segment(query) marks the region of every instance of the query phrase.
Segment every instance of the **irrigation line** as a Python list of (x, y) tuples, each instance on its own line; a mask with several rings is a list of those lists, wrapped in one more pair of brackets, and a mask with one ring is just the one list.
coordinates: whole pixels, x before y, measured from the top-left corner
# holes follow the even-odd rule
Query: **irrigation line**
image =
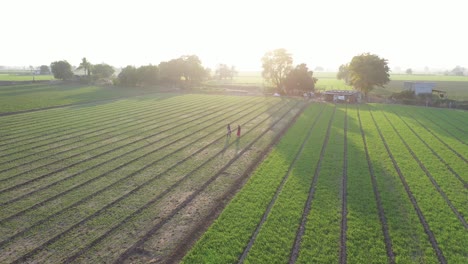
[[(41, 131), (37, 133), (32, 133), (32, 135), (39, 134), (39, 135), (32, 137), (13, 142), (7, 143), (0, 145), (1, 146), (10, 145), (14, 145), (14, 146), (10, 148), (3, 149), (2, 152), (7, 151), (13, 149), (17, 149), (18, 147), (31, 144), (31, 140), (39, 138), (43, 138), (43, 139), (34, 141), (34, 144), (62, 137), (68, 137), (60, 140), (67, 140), (72, 139), (77, 136), (81, 136), (90, 134), (101, 131), (105, 129), (114, 127), (116, 121), (121, 122), (125, 120), (133, 121), (140, 116), (146, 117), (149, 113), (153, 113), (157, 111), (161, 111), (170, 108), (169, 112), (175, 112), (179, 110), (176, 110), (185, 107), (179, 105), (177, 109), (172, 109), (172, 107), (169, 103), (167, 106), (153, 107), (155, 106), (146, 106), (144, 111), (140, 109), (134, 112), (132, 116), (128, 117), (130, 113), (126, 112), (125, 117), (115, 120), (106, 116), (99, 115), (96, 122), (89, 124), (84, 129), (82, 124), (78, 122), (77, 127), (75, 127), (63, 130), (56, 130), (61, 127), (55, 127), (55, 124), (50, 125), (54, 127), (53, 133), (48, 133), (47, 130)], [(44, 145), (34, 146), (28, 149), (23, 149), (19, 151), (0, 156), (1, 157), (19, 153), (26, 150), (34, 149), (51, 144), (47, 141)], [(86, 133), (75, 135), (70, 137), (71, 134), (79, 133), (84, 131)], [(29, 141), (21, 145), (15, 145), (16, 144), (25, 141)], [(88, 131), (93, 128), (100, 128), (93, 131)], [(46, 136), (51, 136), (44, 138), (44, 133), (46, 133)], [(191, 101), (189, 102), (184, 104), (190, 104), (193, 102)], [(105, 122), (98, 122), (101, 120), (105, 120)], [(68, 127), (68, 125), (64, 125), (63, 127)], [(103, 127), (104, 124), (109, 126)]]
[[(134, 130), (144, 128), (148, 128), (155, 125), (162, 121), (166, 121), (169, 119), (177, 118), (179, 116), (170, 115), (164, 116), (159, 120), (154, 120), (154, 116), (156, 116), (160, 113), (155, 113), (140, 120), (147, 120), (140, 122), (136, 123), (132, 123), (132, 121), (126, 122), (130, 124), (126, 127), (131, 128), (131, 131), (123, 131), (120, 133), (114, 134), (110, 137), (105, 139), (108, 140), (119, 136), (128, 134)], [(47, 159), (52, 156), (57, 156), (70, 151), (80, 148), (86, 147), (102, 141), (102, 139), (98, 138), (97, 140), (89, 142), (85, 144), (70, 148), (60, 152), (57, 152), (51, 155), (45, 155), (41, 158), (23, 163), (7, 169), (1, 170), (0, 173), (8, 171), (14, 168), (18, 167), (45, 159)], [(56, 149), (75, 144), (77, 142), (75, 141), (69, 143), (37, 152), (0, 163), (0, 166), (6, 163), (10, 163), (17, 160), (23, 159), (27, 157), (36, 155)], [(123, 127), (121, 127), (122, 123), (115, 125), (115, 124), (109, 128), (115, 128), (115, 130), (108, 131), (97, 135), (91, 136), (83, 140), (88, 140), (95, 137), (99, 137), (107, 133), (118, 130), (121, 131)], [(208, 106), (197, 106), (190, 110), (197, 110), (200, 108), (205, 108)], [(82, 141), (81, 136), (85, 135), (83, 134), (69, 139), (78, 138), (78, 141)], [(119, 140), (122, 141), (130, 138), (134, 135), (130, 133), (131, 135)], [(171, 123), (172, 122), (168, 122), (161, 125), (154, 127), (158, 128)], [(90, 150), (86, 150), (80, 153), (84, 153), (99, 148), (99, 146)], [(186, 115), (185, 112), (179, 115), (182, 116)], [(140, 128), (135, 125), (144, 125)], [(153, 123), (150, 122), (146, 119), (149, 119), (153, 121)], [(179, 111), (179, 109), (176, 109), (175, 112)], [(173, 112), (171, 111), (167, 111), (166, 113)], [(141, 131), (137, 131), (137, 133), (141, 133)], [(90, 133), (95, 133), (95, 131)], [(49, 145), (49, 143), (44, 145)], [(182, 118), (182, 120), (186, 118)]]
[(382, 112), (388, 123), (390, 124), (394, 131), (403, 143), (413, 158), (424, 172), (431, 182), (432, 184), (436, 189), (451, 209), (455, 215), (466, 229), (468, 229), (468, 224), (464, 218), (452, 203), (446, 194), (440, 187), (436, 180), (434, 179), (432, 175), (427, 169), (408, 144), (397, 130), (393, 124), (384, 112)]
[(425, 140), (421, 138), (417, 132), (413, 130), (409, 124), (399, 115), (397, 113), (393, 112), (396, 116), (397, 115), (400, 119), (412, 132), (432, 153), (435, 156), (444, 164), (446, 168), (450, 170), (450, 171), (463, 185), (466, 190), (468, 188), (468, 184), (458, 173), (454, 171), (452, 167), (440, 156), (438, 154)]
[(414, 196), (411, 191), (409, 186), (406, 181), (406, 180), (401, 171), (392, 153), (391, 152), (389, 147), (373, 115), (371, 110), (369, 108), (369, 112), (372, 118), (374, 124), (385, 147), (395, 169), (398, 174), (400, 179), (411, 202), (425, 231), (434, 250), (440, 263), (446, 264), (447, 262), (443, 253), (438, 244), (436, 239), (427, 222)]
[(307, 134), (304, 140), (298, 150), (294, 158), (289, 167), (282, 180), (277, 188), (275, 193), (267, 207), (262, 217), (250, 239), (247, 245), (244, 249), (243, 252), (239, 258), (238, 263), (243, 263), (255, 241), (263, 225), (271, 211), (278, 197), (281, 192), (295, 165), (297, 161), (302, 154), (304, 148), (306, 144), (309, 140), (312, 134), (313, 129), (320, 118), (323, 112), (326, 107), (325, 106), (321, 108), (319, 113), (316, 117), (314, 121), (310, 126)]
[(360, 129), (361, 134), (364, 146), (365, 153), (372, 184), (374, 195), (377, 202), (378, 213), (381, 224), (387, 256), (390, 264), (396, 264), (395, 254), (393, 251), (392, 242), (391, 238), (389, 234), (388, 226), (379, 190), (378, 189), (377, 182), (373, 167), (367, 146), (367, 142), (362, 124), (359, 107), (358, 107), (357, 111)]
[[(150, 165), (146, 166), (138, 171), (126, 176), (125, 177), (86, 197), (53, 214), (16, 234), (0, 242), (0, 248), (9, 242), (23, 235), (30, 230), (54, 218), (65, 211), (76, 206), (80, 205), (96, 196), (105, 191), (110, 189), (114, 186), (128, 179), (132, 176), (152, 165), (153, 165), (188, 146), (189, 146), (194, 142), (191, 142), (183, 147), (178, 149), (154, 162)], [(203, 151), (223, 138), (225, 137), (223, 136), (213, 141), (191, 155), (189, 155), (181, 161), (177, 162), (163, 172), (151, 178), (143, 184), (142, 184), (136, 188), (140, 189), (148, 184), (156, 180), (169, 171), (178, 166), (187, 160), (193, 155), (195, 155)], [(86, 219), (90, 219), (106, 209), (111, 207), (112, 205), (129, 196), (132, 193), (137, 191), (135, 190), (128, 193), (121, 197), (116, 201), (111, 204), (107, 205), (99, 211), (94, 213), (92, 216), (88, 216)], [(196, 141), (209, 136), (208, 135), (196, 140)], [(255, 117), (246, 122), (247, 123), (257, 117)], [(80, 223), (84, 223), (83, 219)], [(77, 224), (73, 226), (77, 226)]]
[(348, 142), (347, 138), (348, 122), (348, 105), (346, 104), (344, 124), (344, 140), (343, 163), (343, 167), (342, 186), (341, 190), (342, 198), (341, 222), (340, 243), (340, 264), (347, 264), (347, 249), (346, 245), (347, 237), (347, 228), (348, 230), (347, 221), (347, 213), (348, 215), (347, 206), (347, 182), (348, 160), (348, 150), (347, 146)]
[[(168, 131), (175, 127), (182, 126), (178, 123), (177, 125), (144, 137), (134, 141), (101, 153), (96, 155), (74, 163), (70, 165), (61, 168), (53, 172), (50, 172), (44, 175), (49, 175), (55, 173), (60, 172), (70, 167), (93, 159), (104, 155), (116, 150), (120, 149), (135, 143), (149, 139), (155, 136)], [(94, 148), (87, 150), (84, 152), (75, 154), (71, 156), (46, 164), (40, 166), (17, 174), (6, 178), (0, 179), (0, 182), (3, 182), (31, 172), (35, 170), (49, 166), (55, 164), (60, 164), (64, 160), (70, 159), (84, 154), (91, 151), (101, 148), (101, 145)], [(192, 118), (191, 120), (202, 118), (213, 114), (214, 113), (209, 113), (199, 117), (194, 117), (189, 115), (186, 117), (178, 120), (180, 121), (184, 119)], [(29, 182), (34, 181), (46, 177), (43, 175), (36, 178), (26, 181)], [(0, 194), (6, 191), (5, 190), (0, 190)], [(133, 136), (129, 136), (125, 138), (125, 139), (134, 137)], [(231, 107), (237, 107), (236, 105)], [(197, 123), (201, 125), (201, 122)], [(186, 123), (181, 124), (185, 125)]]
[(293, 247), (292, 246), (289, 262), (289, 264), (294, 264), (299, 256), (300, 247), (303, 236), (305, 232), (305, 228), (307, 221), (307, 217), (311, 211), (311, 207), (315, 192), (315, 189), (320, 171), (322, 162), (325, 154), (326, 148), (327, 148), (330, 136), (331, 128), (334, 118), (336, 111), (336, 104), (332, 116), (329, 121), (326, 134), (317, 163), (313, 178), (312, 183), (309, 190), (309, 194), (306, 202), (304, 208), (300, 224), (297, 231)]
[[(188, 156), (181, 161), (178, 162), (165, 171), (155, 176), (124, 195), (120, 197), (91, 215), (80, 221), (59, 234), (50, 239), (26, 254), (17, 259), (12, 263), (22, 263), (41, 250), (58, 240), (66, 234), (77, 227), (102, 213), (106, 210), (127, 197), (141, 189), (171, 170), (187, 160), (191, 158), (191, 156), (201, 152), (225, 137), (224, 135), (223, 135), (207, 145), (204, 148), (200, 149), (193, 154)], [(193, 174), (197, 170), (201, 168), (225, 150), (221, 150), (216, 154), (200, 165), (163, 192), (166, 193), (178, 186), (182, 180)], [(119, 226), (125, 223), (134, 216), (157, 201), (157, 199), (153, 199), (136, 211), (131, 214), (116, 226), (106, 232), (104, 236), (108, 235)], [(249, 149), (251, 145), (269, 131), (269, 129), (267, 129), (254, 141), (233, 159), (229, 163), (230, 166), (241, 154)], [(287, 111), (283, 116), (276, 121), (270, 128), (281, 120), (289, 113)], [(214, 181), (221, 173), (214, 175), (217, 177), (213, 177), (208, 181), (210, 182)], [(256, 125), (258, 126), (269, 119), (267, 118)], [(101, 236), (99, 239), (103, 239), (105, 237)], [(194, 198), (193, 194), (189, 197), (193, 197), (190, 200)], [(257, 117), (253, 117), (251, 120), (255, 119)], [(250, 129), (246, 134), (252, 131)], [(234, 142), (230, 144), (231, 146)], [(204, 189), (207, 185), (206, 183)], [(249, 121), (244, 123), (251, 122)]]
[(438, 136), (426, 126), (413, 116), (407, 113), (408, 115), (409, 116), (417, 122), (418, 122), (419, 125), (425, 129), (433, 136), (438, 140), (446, 147), (450, 150), (461, 159), (466, 163), (468, 163), (468, 160), (462, 155), (455, 150), (445, 142)]
[[(165, 224), (177, 214), (181, 210), (186, 206), (196, 197), (203, 191), (214, 181), (239, 158), (255, 144), (259, 140), (272, 128), (288, 114), (288, 112), (286, 112), (266, 130), (262, 133), (250, 143), (223, 167), (219, 170), (206, 182), (199, 188), (193, 192), (193, 193), (174, 209), (173, 209), (169, 215), (161, 219), (162, 220), (151, 229), (135, 243), (121, 254), (114, 263), (121, 263), (131, 255), (134, 251), (140, 247), (151, 237)], [(206, 165), (210, 161), (206, 161), (206, 162), (199, 166), (197, 170), (201, 168)], [(147, 204), (148, 206), (156, 201), (151, 201)], [(222, 150), (216, 154), (216, 156), (222, 153)]]
[[(184, 132), (188, 129), (196, 126), (218, 117), (223, 114), (220, 114), (207, 120), (199, 122), (180, 131), (157, 140), (149, 143), (143, 146), (122, 154), (104, 162), (102, 162), (86, 169), (73, 174), (63, 178), (53, 183), (17, 197), (10, 200), (1, 204), (2, 205), (8, 204), (12, 203), (37, 192), (48, 188), (58, 184), (64, 181), (75, 177), (81, 174), (112, 161), (152, 145), (167, 138)], [(192, 136), (192, 134), (188, 134), (181, 138), (172, 141), (166, 144), (143, 155), (126, 162), (111, 170), (107, 172), (89, 180), (71, 189), (75, 189), (82, 186), (86, 184), (94, 181), (108, 174), (124, 167), (138, 160), (156, 152), (181, 140)], [(35, 181), (36, 181), (37, 177), (25, 183), (22, 183), (3, 190), (0, 193), (14, 189)], [(207, 126), (206, 126), (194, 132), (195, 133), (204, 130)], [(246, 110), (244, 109), (231, 115), (236, 115)], [(215, 121), (208, 126), (211, 126), (218, 123), (220, 121)], [(56, 173), (52, 172), (44, 176), (49, 176)], [(26, 210), (30, 210), (34, 208), (29, 208), (19, 212), (22, 213)], [(60, 194), (45, 200), (47, 201), (57, 196), (60, 196)], [(8, 219), (18, 215), (16, 214), (8, 217)], [(243, 116), (253, 113), (255, 109), (250, 112)], [(1, 223), (6, 219), (1, 219), (0, 222)], [(95, 157), (97, 156), (89, 158), (92, 159), (97, 158)], [(64, 192), (72, 191), (70, 189)], [(36, 208), (37, 204), (32, 207)], [(114, 148), (111, 152), (116, 150)], [(128, 145), (133, 143), (129, 143)]]

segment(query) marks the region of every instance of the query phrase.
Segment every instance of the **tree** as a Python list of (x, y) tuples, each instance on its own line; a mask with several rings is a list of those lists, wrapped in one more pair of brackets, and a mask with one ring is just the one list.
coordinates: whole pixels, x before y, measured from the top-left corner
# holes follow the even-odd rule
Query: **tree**
[(118, 78), (121, 85), (130, 86), (136, 86), (138, 79), (137, 69), (133, 66), (130, 66), (130, 65), (126, 67), (119, 73)]
[(181, 61), (178, 59), (174, 59), (167, 62), (161, 62), (158, 67), (159, 69), (160, 82), (166, 84), (173, 86), (178, 86), (181, 82)]
[(186, 84), (189, 86), (196, 84), (197, 84), (203, 80), (207, 77), (207, 73), (204, 67), (202, 66), (201, 61), (196, 55), (187, 55), (180, 58), (179, 58), (182, 68), (182, 76), (184, 79)]
[(180, 58), (171, 60), (167, 62), (161, 62), (159, 65), (160, 80), (163, 83), (174, 85), (184, 85), (189, 86), (197, 84), (208, 76), (209, 76), (209, 72), (203, 67), (199, 58), (193, 54), (189, 56), (181, 56)]
[(413, 72), (411, 68), (409, 68), (406, 70), (406, 74), (410, 75), (414, 73)]
[(41, 65), (40, 68), (40, 73), (41, 75), (45, 75), (50, 74), (50, 70), (49, 66), (45, 65)]
[(234, 66), (232, 66), (230, 67), (225, 64), (219, 64), (215, 74), (216, 76), (219, 80), (226, 79), (230, 78), (232, 80), (233, 78), (237, 73)]
[(276, 50), (268, 52), (263, 56), (262, 61), (262, 68), (263, 66), (262, 76), (266, 81), (271, 83), (275, 86), (278, 91), (285, 93), (284, 86), (284, 82), (286, 77), (291, 70), (292, 66), (293, 60), (290, 54), (284, 49), (276, 49)]
[(63, 61), (58, 61), (52, 62), (50, 67), (52, 72), (54, 76), (54, 78), (59, 79), (66, 80), (71, 78), (72, 76), (73, 78), (73, 73), (71, 69), (71, 65), (65, 60), (61, 60)]
[(381, 58), (376, 55), (367, 53), (362, 54), (357, 56), (354, 56), (349, 65), (344, 65), (340, 66), (340, 70), (337, 76), (340, 79), (344, 79), (357, 90), (358, 90), (364, 93), (366, 97), (370, 91), (374, 88), (374, 86), (384, 87), (384, 85), (390, 81), (389, 76), (389, 68), (386, 59)]
[(324, 68), (321, 66), (317, 66), (317, 68), (316, 66), (314, 70), (317, 71), (324, 71)]
[(98, 78), (108, 78), (112, 76), (116, 70), (111, 66), (107, 64), (103, 63), (101, 64), (99, 64), (93, 65), (92, 70), (91, 68), (92, 75), (97, 77)]
[(460, 66), (457, 66), (453, 69), (452, 69), (451, 73), (454, 75), (461, 76), (463, 76), (466, 69), (465, 68)]
[(85, 74), (86, 75), (90, 76), (91, 72), (92, 65), (85, 57), (81, 59), (83, 60), (82, 61), (77, 69), (78, 70), (79, 70), (83, 69)]
[(159, 79), (159, 70), (157, 66), (151, 64), (146, 66), (142, 66), (137, 69), (138, 83), (142, 85), (154, 85), (158, 83)]
[(337, 74), (337, 79), (342, 80), (344, 80), (346, 84), (350, 85), (349, 80), (349, 64), (342, 64), (344, 65), (340, 65), (339, 70)]
[(284, 83), (286, 90), (287, 94), (291, 95), (294, 94), (302, 94), (305, 92), (313, 92), (315, 89), (315, 84), (318, 79), (313, 77), (313, 72), (309, 70), (306, 64), (300, 64), (290, 71), (285, 79)]

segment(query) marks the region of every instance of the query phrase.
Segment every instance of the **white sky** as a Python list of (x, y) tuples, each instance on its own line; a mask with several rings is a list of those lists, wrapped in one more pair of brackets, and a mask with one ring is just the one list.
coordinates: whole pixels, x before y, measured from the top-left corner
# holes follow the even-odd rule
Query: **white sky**
[(444, 68), (451, 69), (457, 65), (468, 67), (468, 22), (467, 17), (468, 1), (464, 0), (295, 0), (152, 0), (111, 1), (103, 0), (7, 0), (0, 4), (0, 66), (37, 66), (64, 59), (77, 66), (84, 56), (92, 63), (106, 63), (116, 66), (156, 64), (185, 55), (198, 55), (204, 66), (214, 69), (219, 62), (235, 66), (237, 70), (261, 70), (261, 56), (268, 51), (278, 48), (286, 48), (293, 56), (295, 64), (306, 63), (312, 69), (318, 66), (333, 69), (350, 61), (352, 57), (364, 52), (370, 52), (387, 59), (391, 67), (412, 68)]

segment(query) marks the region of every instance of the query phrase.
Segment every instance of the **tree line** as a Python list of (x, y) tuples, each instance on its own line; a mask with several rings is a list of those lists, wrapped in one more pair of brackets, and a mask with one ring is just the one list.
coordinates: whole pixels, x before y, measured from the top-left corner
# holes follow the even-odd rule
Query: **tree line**
[[(129, 65), (122, 69), (115, 80), (116, 84), (124, 86), (141, 86), (162, 84), (172, 86), (191, 86), (199, 83), (208, 76), (210, 70), (203, 67), (200, 59), (194, 55), (187, 55), (173, 60), (161, 62), (158, 66), (150, 64), (137, 67)], [(92, 64), (84, 57), (77, 70), (83, 70), (85, 75), (79, 77), (92, 80), (103, 78), (109, 78), (115, 73), (115, 69), (111, 66), (105, 63), (99, 64)], [(56, 61), (51, 63), (51, 71), (56, 79), (69, 80), (74, 77), (72, 66), (66, 60)]]
[[(186, 55), (178, 58), (162, 62), (157, 65), (150, 64), (138, 67), (129, 65), (121, 70), (115, 81), (118, 85), (131, 86), (164, 85), (172, 87), (188, 87), (198, 84), (210, 77), (211, 70), (202, 66), (201, 60), (195, 55)], [(294, 66), (292, 56), (283, 48), (267, 52), (262, 58), (262, 77), (271, 84), (274, 91), (285, 95), (298, 95), (315, 91), (315, 85), (318, 79), (313, 76), (313, 72), (303, 63)], [(389, 82), (389, 68), (386, 60), (374, 54), (365, 53), (352, 57), (351, 62), (341, 65), (337, 77), (366, 95), (376, 86), (382, 87)], [(109, 78), (115, 73), (115, 69), (107, 64), (92, 64), (84, 57), (77, 69), (84, 71), (84, 78), (95, 80), (101, 78)], [(55, 78), (66, 80), (73, 78), (72, 67), (66, 60), (51, 62), (51, 70)], [(234, 66), (229, 67), (225, 64), (220, 64), (215, 72), (215, 78), (221, 79), (232, 79), (237, 73)]]

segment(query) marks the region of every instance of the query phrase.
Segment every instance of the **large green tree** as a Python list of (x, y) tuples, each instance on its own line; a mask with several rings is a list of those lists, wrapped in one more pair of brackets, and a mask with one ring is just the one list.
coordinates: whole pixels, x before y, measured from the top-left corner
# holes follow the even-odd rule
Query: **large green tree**
[(170, 84), (174, 86), (179, 85), (185, 86), (189, 86), (197, 84), (208, 76), (207, 70), (203, 67), (199, 58), (195, 55), (191, 55), (187, 56), (181, 56), (180, 58), (171, 60), (167, 62), (161, 62), (158, 67), (159, 69), (161, 83)]
[(290, 71), (286, 77), (284, 83), (286, 90), (287, 94), (291, 95), (296, 94), (302, 94), (305, 92), (313, 92), (315, 89), (315, 84), (318, 79), (313, 77), (313, 72), (309, 70), (306, 64), (300, 64)]
[(284, 82), (286, 77), (292, 69), (293, 60), (291, 55), (284, 49), (277, 49), (266, 53), (262, 58), (262, 65), (263, 69), (262, 74), (263, 78), (268, 82), (272, 83), (277, 89), (279, 92), (286, 93)]
[(182, 70), (182, 76), (185, 81), (186, 85), (191, 86), (199, 83), (207, 77), (207, 73), (205, 69), (202, 65), (201, 60), (195, 55), (188, 55), (186, 56), (182, 56), (182, 57), (178, 59), (181, 60)]
[(63, 61), (56, 61), (51, 63), (51, 70), (54, 76), (54, 78), (59, 79), (66, 80), (71, 78), (72, 76), (73, 78), (73, 73), (71, 69), (71, 65), (65, 60), (61, 60)]
[(177, 86), (182, 83), (181, 82), (181, 60), (177, 59), (175, 59), (165, 62), (161, 62), (158, 67), (159, 69), (159, 74), (161, 83), (172, 86)]
[(142, 66), (137, 69), (137, 71), (138, 81), (140, 85), (155, 85), (158, 83), (159, 79), (159, 70), (157, 66), (153, 65), (149, 64), (151, 65)]
[(118, 76), (119, 82), (119, 83), (124, 86), (128, 86), (135, 87), (138, 81), (138, 75), (137, 70), (134, 66), (130, 66), (130, 65), (122, 69)]
[(41, 75), (45, 75), (50, 74), (50, 70), (49, 66), (45, 65), (41, 65), (40, 68), (40, 73)]
[(115, 70), (113, 67), (107, 64), (103, 63), (99, 64), (93, 65), (92, 70), (91, 68), (92, 75), (97, 77), (98, 78), (108, 78), (112, 76), (114, 74)]
[(358, 56), (354, 56), (350, 63), (346, 65), (341, 65), (337, 77), (339, 79), (344, 79), (348, 84), (353, 86), (355, 89), (364, 93), (367, 98), (368, 94), (375, 86), (382, 87), (390, 81), (389, 74), (390, 69), (389, 68), (386, 60), (374, 54), (364, 53)]

